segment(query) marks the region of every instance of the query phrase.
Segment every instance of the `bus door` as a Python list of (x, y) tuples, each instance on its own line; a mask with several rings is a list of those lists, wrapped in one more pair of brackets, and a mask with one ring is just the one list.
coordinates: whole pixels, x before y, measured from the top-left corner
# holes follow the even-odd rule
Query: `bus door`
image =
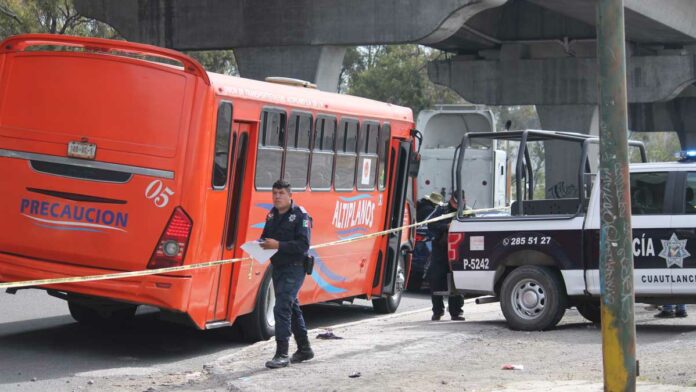
[[(230, 174), (228, 178), (228, 199), (222, 240), (223, 246), (222, 259), (241, 258), (243, 252), (240, 247), (246, 237), (247, 218), (243, 206), (248, 205), (250, 195), (242, 192), (245, 182), (245, 175), (247, 171), (249, 137), (252, 124), (234, 121), (230, 141)], [(233, 276), (239, 273), (240, 268), (238, 264), (225, 264), (218, 267), (218, 276), (214, 320), (224, 320), (228, 318), (230, 307), (231, 288), (234, 281)]]
[[(411, 141), (399, 141), (392, 145), (392, 159), (389, 166), (390, 171), (393, 175), (394, 180), (388, 194), (389, 206), (388, 216), (385, 220), (385, 230), (401, 227), (403, 222), (404, 207), (406, 198), (409, 177), (408, 174), (408, 167), (410, 158), (411, 146)], [(373, 291), (374, 295), (389, 295), (394, 294), (396, 286), (396, 278), (399, 260), (402, 256), (400, 250), (402, 236), (400, 232), (395, 232), (387, 235), (387, 245), (386, 254), (381, 257), (383, 259), (381, 275), (385, 277), (381, 281), (382, 288), (379, 288), (379, 280)]]

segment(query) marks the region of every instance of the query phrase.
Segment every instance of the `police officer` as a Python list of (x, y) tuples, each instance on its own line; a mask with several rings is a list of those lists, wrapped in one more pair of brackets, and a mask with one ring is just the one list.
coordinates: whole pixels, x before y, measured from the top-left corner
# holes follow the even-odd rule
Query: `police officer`
[[(292, 200), (291, 186), (287, 181), (279, 180), (272, 185), (273, 207), (268, 214), (262, 236), (260, 246), (264, 249), (275, 249), (279, 251), (271, 257), (272, 271), (272, 279), (276, 301), (274, 309), (275, 324), (276, 352), (272, 360), (265, 363), (266, 367), (274, 369), (287, 366), (289, 362), (295, 363), (311, 359), (314, 355), (309, 343), (307, 331), (297, 296), (305, 277), (304, 262), (307, 256), (311, 234), (311, 219), (304, 208), (294, 204)], [(299, 349), (288, 360), (289, 339), (292, 333)]]
[[(434, 295), (434, 291), (447, 291), (447, 275), (449, 271), (449, 267), (447, 251), (447, 240), (450, 223), (453, 218), (449, 218), (428, 224), (428, 228), (434, 236), (432, 248), (431, 261), (429, 268), (428, 275), (431, 292), (432, 308), (433, 314), (431, 320), (435, 321), (440, 320), (443, 315), (445, 310), (443, 296)], [(464, 303), (463, 296), (456, 294), (448, 297), (449, 312), (452, 320), (464, 320), (463, 313), (463, 307)], [(442, 206), (438, 206), (429, 219), (431, 219), (457, 211), (457, 194), (453, 193), (448, 204)], [(465, 193), (461, 191), (462, 201), (466, 209)]]
[(418, 201), (417, 206), (417, 221), (422, 222), (428, 219), (433, 213), (436, 207), (444, 204), (444, 198), (441, 194), (436, 192), (431, 192), (433, 193), (427, 195)]

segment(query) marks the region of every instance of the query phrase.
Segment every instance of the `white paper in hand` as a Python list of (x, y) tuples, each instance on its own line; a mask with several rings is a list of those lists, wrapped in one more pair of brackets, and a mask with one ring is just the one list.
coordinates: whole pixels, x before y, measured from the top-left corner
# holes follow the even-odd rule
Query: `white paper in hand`
[(257, 239), (243, 244), (241, 247), (245, 252), (260, 263), (264, 263), (272, 257), (277, 251), (277, 249), (264, 249), (260, 247), (260, 243)]

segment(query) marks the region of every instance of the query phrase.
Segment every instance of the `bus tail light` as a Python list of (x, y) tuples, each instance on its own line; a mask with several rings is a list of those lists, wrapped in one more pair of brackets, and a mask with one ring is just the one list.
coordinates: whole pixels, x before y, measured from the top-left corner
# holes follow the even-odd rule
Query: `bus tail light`
[(458, 261), (459, 257), (459, 247), (461, 243), (464, 239), (464, 233), (460, 232), (455, 233), (448, 233), (448, 243), (447, 247), (448, 259), (450, 262), (454, 262)]
[(185, 254), (192, 228), (192, 221), (181, 207), (176, 207), (162, 235), (159, 240), (150, 260), (147, 266), (148, 269), (153, 269), (179, 266), (183, 264)]

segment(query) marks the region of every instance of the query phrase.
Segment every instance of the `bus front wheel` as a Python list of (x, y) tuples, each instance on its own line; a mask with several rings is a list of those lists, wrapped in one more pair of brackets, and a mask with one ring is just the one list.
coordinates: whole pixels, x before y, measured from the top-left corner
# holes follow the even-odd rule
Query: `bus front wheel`
[(240, 320), (243, 334), (246, 340), (253, 342), (270, 339), (275, 333), (275, 320), (273, 310), (275, 303), (275, 294), (272, 282), (272, 266), (269, 266), (264, 276), (257, 298), (256, 304), (254, 310), (250, 314), (243, 316)]
[(373, 309), (378, 313), (383, 314), (394, 313), (397, 309), (400, 303), (405, 286), (406, 281), (405, 272), (405, 266), (403, 250), (402, 249), (402, 254), (398, 261), (397, 268), (395, 285), (393, 294), (378, 298), (372, 299)]

